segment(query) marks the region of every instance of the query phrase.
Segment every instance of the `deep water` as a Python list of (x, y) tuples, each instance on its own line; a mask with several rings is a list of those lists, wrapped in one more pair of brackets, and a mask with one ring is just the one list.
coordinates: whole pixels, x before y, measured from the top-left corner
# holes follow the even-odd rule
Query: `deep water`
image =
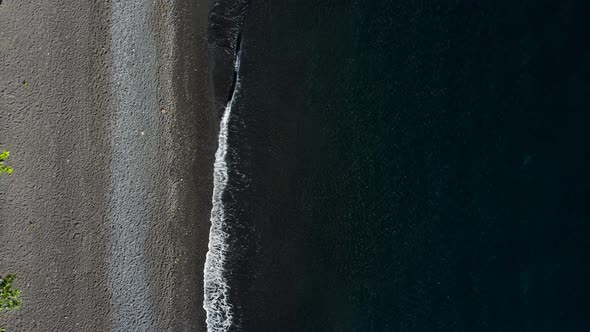
[(236, 330), (255, 331), (590, 331), (590, 177), (589, 173), (590, 109), (589, 5), (583, 1), (313, 1), (252, 1), (249, 7), (243, 34), (240, 88), (230, 122), (229, 188), (224, 196), (232, 256), (227, 265)]

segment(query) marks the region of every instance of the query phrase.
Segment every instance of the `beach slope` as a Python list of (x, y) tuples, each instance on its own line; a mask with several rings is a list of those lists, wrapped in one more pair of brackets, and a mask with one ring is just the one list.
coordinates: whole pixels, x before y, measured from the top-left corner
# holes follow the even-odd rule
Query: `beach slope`
[(23, 309), (0, 317), (1, 324), (9, 331), (190, 331), (205, 330), (205, 313), (203, 309), (203, 267), (207, 245), (212, 186), (212, 172), (219, 119), (212, 94), (207, 35), (209, 4), (205, 2), (122, 1), (100, 2), (87, 0), (47, 1), (41, 2), (4, 0), (0, 5), (0, 148), (11, 150), (10, 164), (15, 170), (13, 175), (0, 177), (0, 274), (13, 273), (17, 275), (16, 287), (22, 289)]

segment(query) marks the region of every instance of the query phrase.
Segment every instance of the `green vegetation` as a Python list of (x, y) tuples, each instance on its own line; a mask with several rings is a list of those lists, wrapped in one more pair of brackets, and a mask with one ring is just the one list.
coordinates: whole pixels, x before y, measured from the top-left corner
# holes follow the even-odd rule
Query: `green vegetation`
[[(4, 310), (15, 310), (19, 308), (21, 304), (21, 300), (19, 298), (20, 290), (16, 289), (12, 289), (12, 283), (16, 277), (10, 274), (5, 277), (0, 277), (0, 312)], [(5, 332), (5, 330), (0, 326), (0, 332)]]
[(19, 308), (21, 304), (21, 300), (19, 298), (20, 290), (16, 289), (12, 290), (12, 283), (15, 279), (15, 275), (10, 274), (5, 277), (0, 277), (0, 311), (5, 310), (15, 310)]
[[(12, 289), (12, 284), (16, 276), (9, 274), (4, 277), (0, 276), (0, 312), (4, 310), (15, 310), (19, 308), (21, 304), (21, 300), (19, 298), (20, 290), (16, 289)], [(4, 163), (9, 156), (10, 155), (9, 151), (2, 151), (0, 154), (0, 174), (5, 173), (10, 175), (13, 171), (12, 167), (3, 165)], [(0, 332), (5, 332), (5, 331), (0, 325)]]
[(10, 154), (10, 152), (5, 150), (0, 153), (0, 174), (4, 173), (11, 174), (12, 174), (13, 170), (13, 168), (9, 166), (5, 166), (4, 163), (9, 156)]

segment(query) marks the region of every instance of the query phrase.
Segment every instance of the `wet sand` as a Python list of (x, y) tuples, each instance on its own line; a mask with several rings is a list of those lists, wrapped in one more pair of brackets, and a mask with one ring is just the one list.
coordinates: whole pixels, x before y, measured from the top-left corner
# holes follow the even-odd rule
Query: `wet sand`
[(4, 0), (0, 6), (0, 148), (11, 150), (10, 165), (15, 168), (14, 175), (0, 178), (0, 274), (16, 273), (16, 286), (23, 291), (23, 308), (17, 312), (1, 315), (0, 322), (10, 331), (186, 331), (205, 330), (205, 313), (202, 308), (203, 266), (207, 244), (211, 206), (212, 174), (219, 115), (210, 84), (211, 71), (207, 33), (209, 2), (145, 3), (141, 1), (106, 3), (90, 1), (51, 1), (43, 2)]

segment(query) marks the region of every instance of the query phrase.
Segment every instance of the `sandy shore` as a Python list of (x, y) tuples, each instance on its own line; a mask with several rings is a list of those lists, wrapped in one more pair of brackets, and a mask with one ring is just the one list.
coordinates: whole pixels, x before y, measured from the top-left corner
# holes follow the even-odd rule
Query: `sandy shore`
[(17, 285), (23, 292), (23, 308), (0, 318), (8, 331), (183, 331), (204, 330), (205, 313), (202, 308), (203, 266), (207, 244), (211, 206), (212, 171), (218, 126), (218, 114), (212, 97), (207, 34), (208, 2), (150, 3), (138, 0), (105, 4), (89, 0), (40, 2), (5, 0), (0, 7), (0, 148), (10, 149), (14, 175), (0, 178), (0, 275), (9, 272), (17, 274)]

